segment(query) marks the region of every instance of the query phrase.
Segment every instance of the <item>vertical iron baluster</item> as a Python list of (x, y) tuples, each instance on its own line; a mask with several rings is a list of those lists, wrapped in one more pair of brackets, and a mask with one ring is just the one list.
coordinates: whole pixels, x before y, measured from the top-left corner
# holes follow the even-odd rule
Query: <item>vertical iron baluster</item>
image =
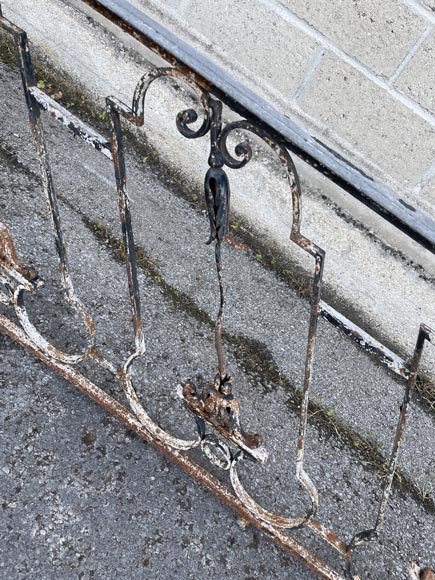
[(398, 460), (400, 448), (402, 444), (408, 413), (408, 409), (411, 393), (415, 385), (416, 379), (425, 341), (433, 342), (434, 338), (433, 332), (424, 324), (421, 323), (413, 355), (408, 364), (409, 374), (406, 383), (402, 402), (400, 407), (399, 416), (397, 424), (388, 467), (388, 474), (382, 489), (382, 493), (379, 505), (377, 518), (374, 528), (357, 533), (349, 543), (346, 555), (346, 572), (349, 578), (353, 577), (351, 572), (352, 564), (352, 554), (355, 547), (376, 538), (379, 534), (383, 524)]
[[(70, 272), (59, 210), (58, 199), (54, 186), (47, 152), (43, 127), (39, 106), (34, 100), (30, 88), (35, 87), (35, 80), (26, 33), (3, 18), (3, 26), (13, 36), (23, 89), (28, 111), (30, 125), (38, 160), (42, 185), (48, 207), (58, 258), (58, 266), (61, 278), (61, 282), (68, 302), (81, 318), (86, 328), (88, 336), (88, 348), (82, 355), (69, 355), (60, 351), (53, 347), (49, 348), (51, 356), (73, 364), (92, 354), (95, 348), (95, 326), (90, 313), (76, 296)], [(48, 348), (49, 344), (39, 333), (29, 320), (24, 306), (22, 292), (18, 291), (15, 301), (16, 313), (29, 336), (44, 349)]]
[(316, 248), (310, 252), (315, 258), (315, 269), (312, 289), (309, 326), (304, 376), (303, 396), (301, 404), (299, 431), (297, 443), (296, 468), (296, 475), (299, 481), (303, 484), (309, 495), (312, 503), (311, 508), (307, 515), (307, 519), (311, 518), (315, 515), (318, 505), (318, 493), (311, 479), (304, 469), (304, 459), (305, 441), (307, 425), (309, 400), (314, 359), (314, 353), (320, 309), (321, 286), (324, 266), (324, 252), (320, 248)]
[(126, 185), (126, 172), (124, 151), (120, 118), (120, 114), (118, 106), (111, 98), (106, 98), (108, 116), (111, 128), (112, 153), (118, 198), (119, 211), (127, 273), (136, 350), (136, 354), (139, 355), (145, 351), (145, 347), (142, 318), (141, 317), (141, 306), (138, 281), (134, 239), (131, 221), (131, 216), (129, 206), (129, 200)]

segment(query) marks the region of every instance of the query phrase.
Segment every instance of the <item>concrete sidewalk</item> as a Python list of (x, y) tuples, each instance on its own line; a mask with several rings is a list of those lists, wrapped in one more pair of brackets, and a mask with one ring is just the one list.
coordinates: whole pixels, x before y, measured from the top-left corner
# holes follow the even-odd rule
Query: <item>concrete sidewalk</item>
[[(219, 578), (313, 578), (251, 529), (241, 531), (225, 508), (64, 383), (6, 339), (1, 339), (2, 404), (0, 424), (3, 431), (0, 471), (0, 492), (3, 508), (0, 533), (8, 540), (2, 547), (0, 575), (6, 578)], [(145, 312), (147, 355), (136, 371), (141, 394), (149, 403), (150, 412), (164, 426), (185, 435), (190, 423), (174, 393), (174, 385), (199, 371), (208, 376), (215, 366), (211, 322), (216, 310), (217, 292), (211, 249), (204, 244), (209, 233), (205, 212), (168, 189), (145, 160), (132, 153), (127, 160), (136, 240), (147, 259), (141, 262), (140, 279)], [(243, 473), (249, 490), (271, 509), (296, 515), (306, 502), (292, 475), (297, 427), (297, 410), (308, 319), (308, 303), (259, 261), (247, 246), (226, 246), (224, 258), (229, 303), (225, 321), (226, 346), (247, 428), (263, 434), (273, 460), (262, 469), (247, 466)], [(379, 483), (404, 387), (339, 333), (324, 323), (320, 329), (314, 388), (319, 413), (310, 416), (307, 469), (320, 490), (321, 504), (319, 518), (347, 540), (357, 531), (369, 527), (375, 517)], [(96, 319), (101, 350), (121, 360), (131, 348), (132, 337), (124, 269), (117, 259), (116, 244), (119, 233), (112, 164), (59, 127), (47, 121), (47, 136), (76, 288)], [(40, 329), (58, 345), (72, 349), (81, 343), (80, 328), (69, 314), (55, 276), (55, 262), (17, 71), (1, 64), (0, 111), (1, 216), (13, 234), (19, 255), (34, 265), (48, 284), (32, 303), (31, 312)], [(410, 559), (434, 566), (434, 491), (433, 416), (424, 404), (413, 404), (401, 464), (403, 486), (396, 484), (380, 543), (374, 542), (355, 555), (361, 578), (405, 578), (406, 563)], [(95, 381), (122, 400), (122, 392), (100, 370), (85, 367)], [(317, 554), (333, 564), (333, 555), (301, 532), (296, 532)]]

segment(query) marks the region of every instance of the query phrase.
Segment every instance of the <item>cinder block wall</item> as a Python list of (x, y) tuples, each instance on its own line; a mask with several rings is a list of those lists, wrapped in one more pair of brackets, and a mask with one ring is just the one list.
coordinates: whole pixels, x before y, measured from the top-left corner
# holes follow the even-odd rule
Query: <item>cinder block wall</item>
[(238, 77), (306, 128), (314, 135), (379, 181), (390, 187), (408, 203), (435, 217), (435, 0), (142, 0), (129, 0)]

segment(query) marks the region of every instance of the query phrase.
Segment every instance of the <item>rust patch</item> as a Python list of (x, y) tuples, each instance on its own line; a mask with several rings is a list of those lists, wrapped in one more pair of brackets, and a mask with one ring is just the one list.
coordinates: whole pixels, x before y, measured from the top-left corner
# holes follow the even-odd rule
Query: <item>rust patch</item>
[(17, 254), (14, 245), (11, 235), (6, 225), (0, 222), (0, 268), (2, 268), (18, 282), (30, 283), (32, 288), (36, 285), (39, 279), (36, 270), (26, 266), (22, 263)]
[(263, 440), (261, 435), (245, 432), (241, 425), (239, 404), (232, 391), (232, 377), (226, 377), (222, 380), (219, 374), (217, 374), (214, 383), (207, 383), (203, 378), (199, 376), (185, 384), (182, 389), (182, 397), (188, 409), (211, 425), (224, 437), (245, 452), (256, 461), (265, 462), (268, 454), (261, 447)]
[(236, 240), (232, 235), (227, 234), (224, 239), (227, 242), (237, 250), (246, 251), (249, 249), (249, 246)]

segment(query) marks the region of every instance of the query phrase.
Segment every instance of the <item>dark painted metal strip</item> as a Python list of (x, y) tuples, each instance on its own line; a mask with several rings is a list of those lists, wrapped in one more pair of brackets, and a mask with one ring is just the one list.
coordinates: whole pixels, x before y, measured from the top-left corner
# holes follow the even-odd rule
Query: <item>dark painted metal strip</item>
[(400, 376), (407, 379), (410, 373), (409, 364), (397, 354), (392, 351), (328, 304), (320, 300), (320, 309), (322, 317), (333, 325), (341, 330), (362, 348), (362, 349), (376, 357), (379, 361), (395, 373)]
[(37, 87), (29, 87), (29, 91), (34, 101), (40, 108), (48, 113), (51, 117), (56, 119), (73, 132), (73, 134), (96, 149), (104, 154), (108, 159), (112, 160), (111, 145), (108, 140), (92, 128), (83, 122)]

